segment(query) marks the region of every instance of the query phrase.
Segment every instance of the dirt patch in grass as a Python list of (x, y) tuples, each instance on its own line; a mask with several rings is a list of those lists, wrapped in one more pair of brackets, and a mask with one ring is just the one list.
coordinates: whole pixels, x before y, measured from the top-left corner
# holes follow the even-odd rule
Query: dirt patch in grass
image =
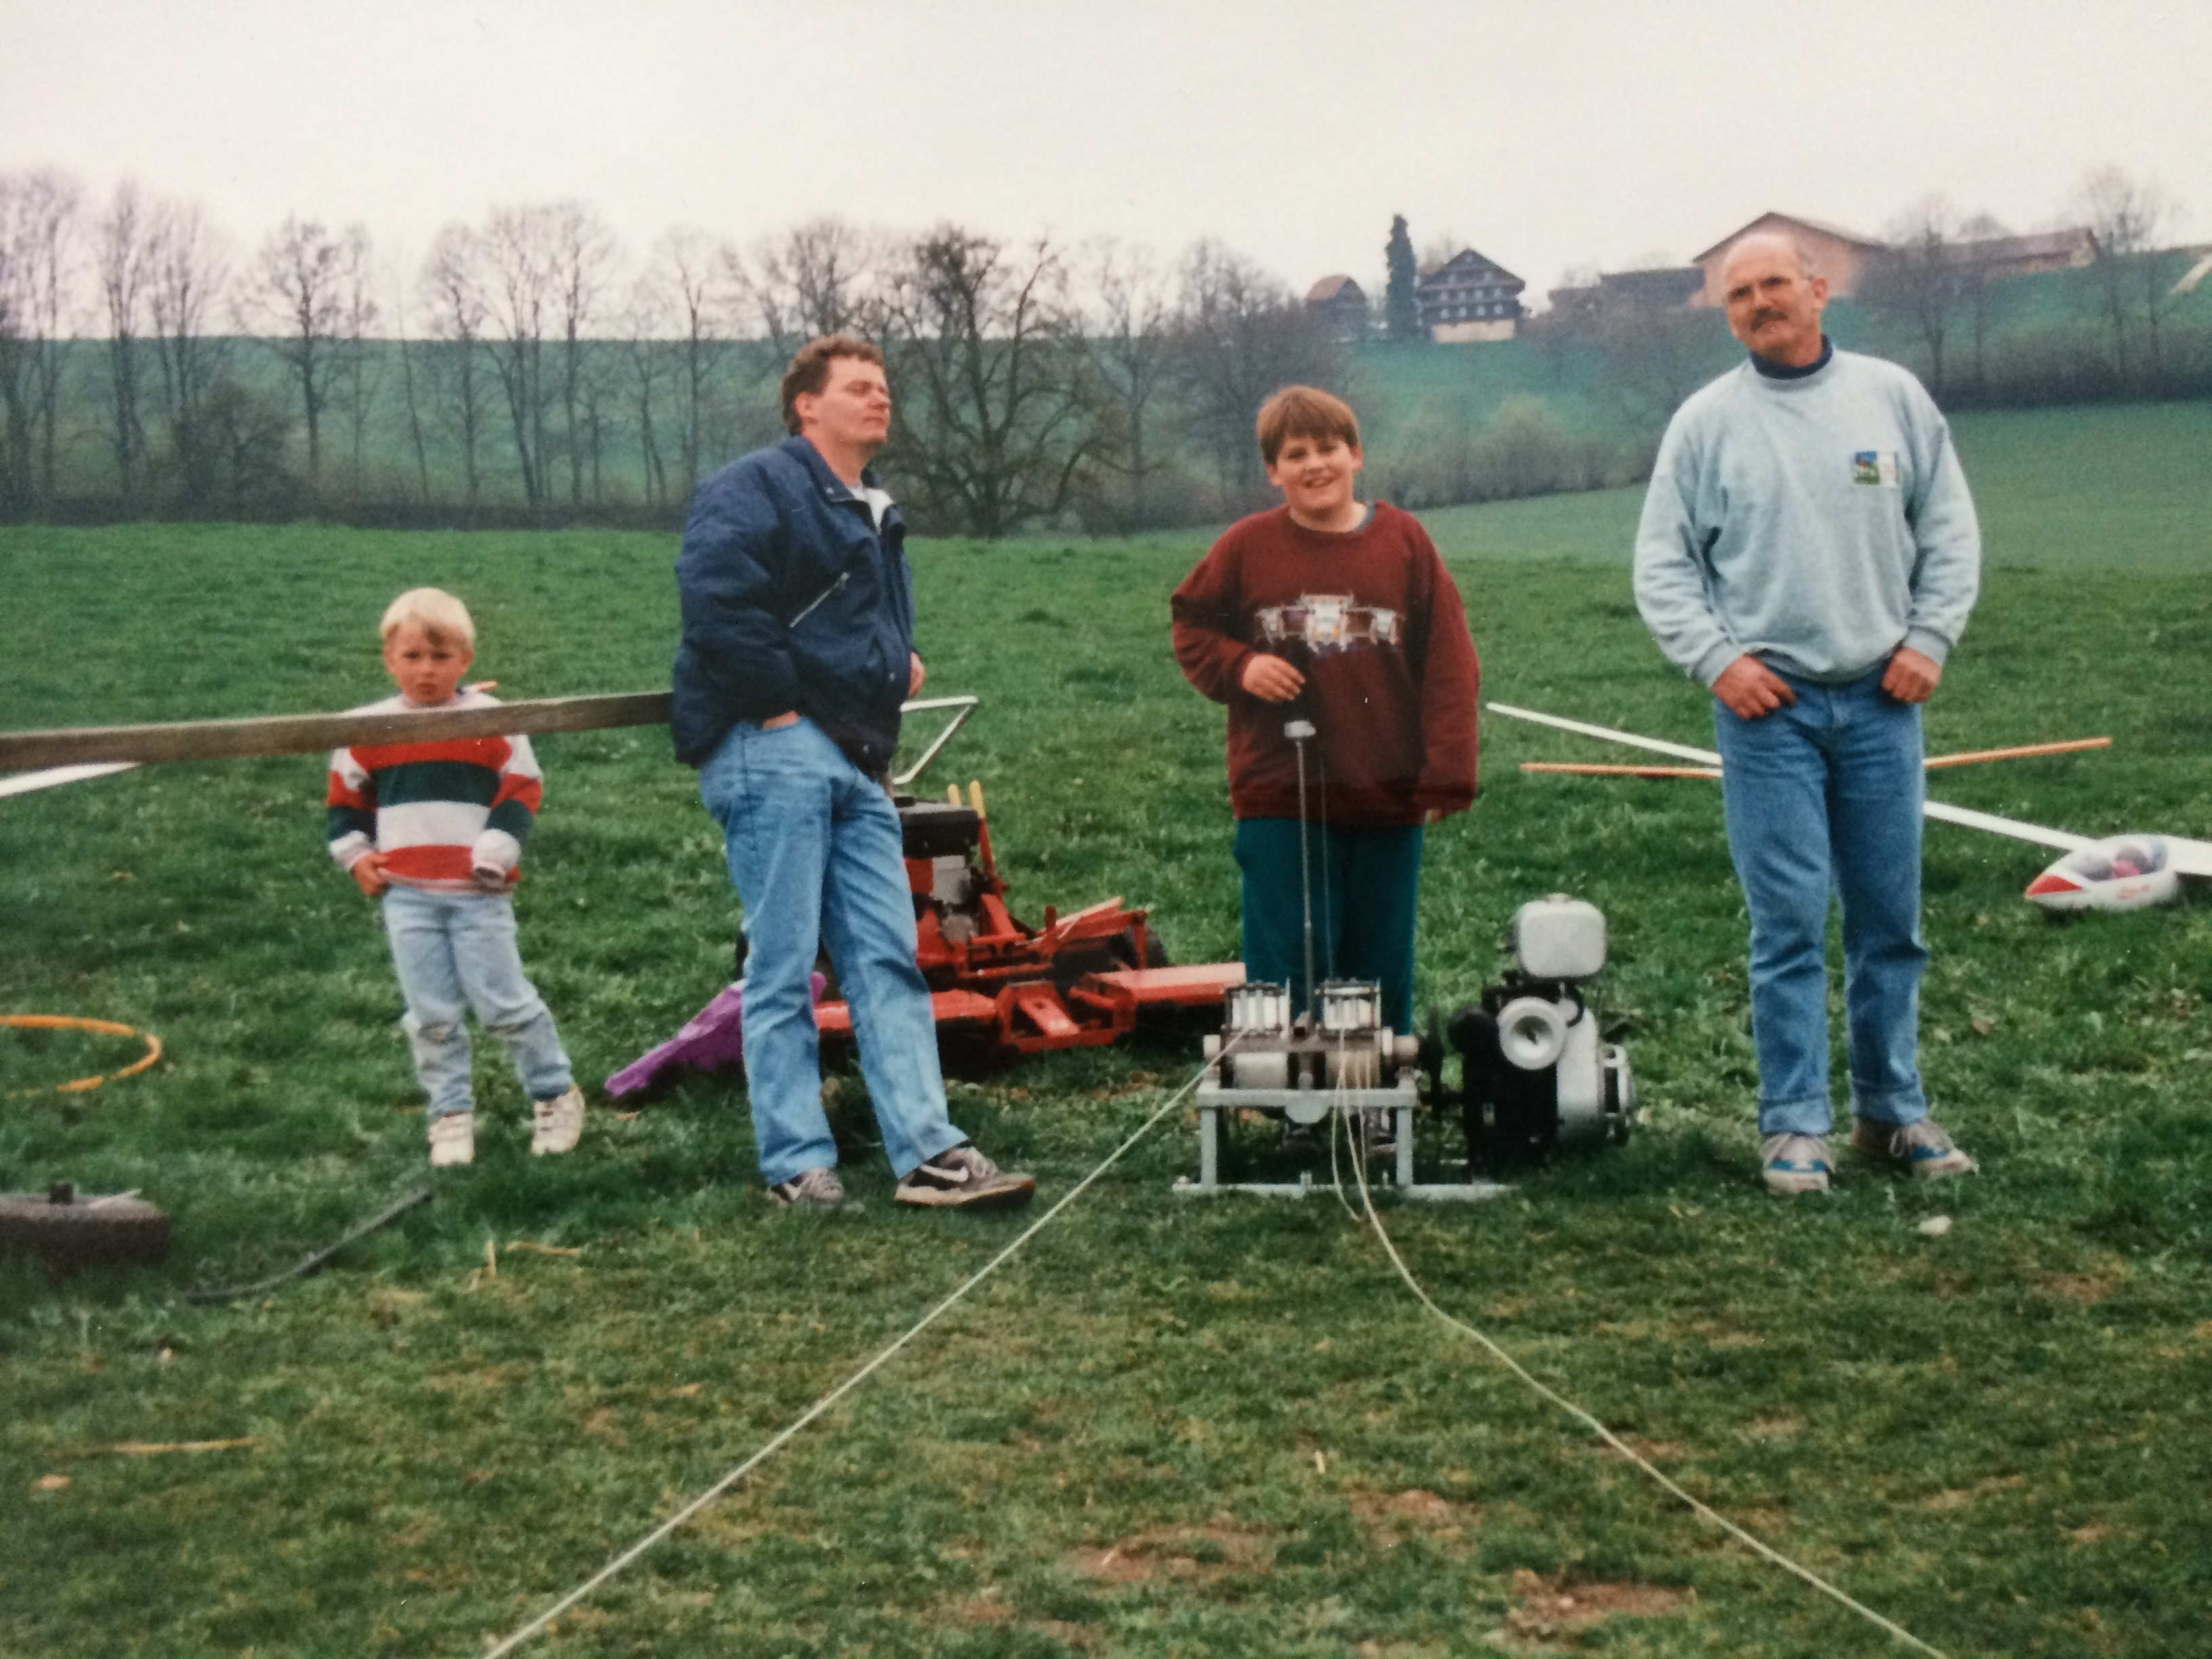
[(1523, 1569), (1515, 1571), (1511, 1586), (1516, 1603), (1507, 1613), (1506, 1636), (1510, 1646), (1528, 1648), (1563, 1638), (1568, 1640), (1614, 1617), (1655, 1617), (1674, 1612), (1693, 1601), (1695, 1592), (1631, 1583), (1569, 1583)]
[(2039, 1288), (2048, 1293), (2086, 1305), (2094, 1305), (2112, 1293), (2116, 1285), (2111, 1279), (2090, 1273), (2063, 1273), (2046, 1277), (2039, 1281)]
[(1480, 1516), (1477, 1505), (1453, 1502), (1427, 1490), (1414, 1488), (1390, 1493), (1356, 1490), (1346, 1493), (1346, 1501), (1375, 1548), (1386, 1550), (1418, 1535), (1448, 1543), (1458, 1543), (1469, 1539)]
[(1197, 1583), (1210, 1583), (1231, 1573), (1265, 1566), (1273, 1541), (1267, 1534), (1216, 1522), (1200, 1525), (1159, 1527), (1131, 1534), (1105, 1547), (1086, 1547), (1074, 1551), (1067, 1559), (1070, 1565), (1087, 1577), (1116, 1584), (1141, 1582), (1163, 1577)]
[(1964, 1507), (1999, 1491), (2025, 1485), (2025, 1477), (2020, 1475), (1985, 1479), (1967, 1488), (1942, 1490), (1923, 1500), (1923, 1507), (1942, 1511)]
[(1756, 1419), (1747, 1425), (1745, 1432), (1750, 1438), (1761, 1441), (1790, 1438), (1799, 1433), (1804, 1427), (1803, 1419), (1784, 1416)]

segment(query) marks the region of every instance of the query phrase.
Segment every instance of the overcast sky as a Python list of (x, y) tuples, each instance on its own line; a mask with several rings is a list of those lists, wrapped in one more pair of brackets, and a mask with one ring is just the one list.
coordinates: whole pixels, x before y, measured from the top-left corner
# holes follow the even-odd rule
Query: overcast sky
[(1567, 269), (1684, 259), (1770, 207), (1875, 233), (1911, 200), (1934, 191), (2022, 229), (2053, 221), (2088, 170), (2107, 161), (2161, 187), (2178, 205), (2177, 238), (2212, 234), (2212, 4), (2066, 0), (1861, 0), (1856, 5), (1626, 0), (1119, 0), (1119, 3), (707, 0), (0, 0), (0, 171), (58, 166), (101, 196), (126, 177), (160, 194), (196, 199), (249, 247), (288, 212), (368, 226), (384, 254), (413, 264), (441, 224), (507, 204), (576, 196), (596, 206), (636, 253), (672, 225), (692, 224), (743, 242), (816, 214), (908, 228), (950, 217), (1001, 234), (1114, 235), (1172, 255), (1197, 236), (1216, 235), (1299, 286), (1338, 270), (1377, 283), (1389, 215), (1405, 212), (1420, 246), (1450, 233), (1527, 278), (1534, 301)]

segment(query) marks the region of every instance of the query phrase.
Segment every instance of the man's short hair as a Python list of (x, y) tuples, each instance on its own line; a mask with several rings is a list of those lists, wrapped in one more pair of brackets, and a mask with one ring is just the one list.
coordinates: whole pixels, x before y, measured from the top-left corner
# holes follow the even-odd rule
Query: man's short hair
[(842, 332), (816, 337), (799, 348), (782, 377), (780, 388), (782, 415), (787, 432), (797, 436), (802, 428), (795, 404), (799, 395), (819, 395), (826, 387), (833, 359), (848, 358), (882, 366), (885, 362), (881, 349), (872, 343)]
[(476, 634), (473, 620), (463, 602), (451, 593), (434, 587), (419, 587), (402, 592), (389, 605), (380, 623), (380, 639), (387, 647), (398, 629), (410, 623), (420, 627), (433, 646), (457, 645), (473, 653)]
[(1279, 389), (1262, 403), (1255, 426), (1264, 463), (1273, 465), (1285, 440), (1293, 436), (1316, 439), (1333, 438), (1356, 450), (1360, 445), (1359, 426), (1352, 410), (1340, 398), (1312, 386), (1295, 385)]

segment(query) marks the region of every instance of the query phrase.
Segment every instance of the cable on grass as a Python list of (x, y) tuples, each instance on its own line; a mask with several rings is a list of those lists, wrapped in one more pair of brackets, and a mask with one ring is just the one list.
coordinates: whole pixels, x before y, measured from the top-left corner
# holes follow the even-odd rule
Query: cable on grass
[[(619, 1575), (723, 1495), (875, 1372), (1025, 1246), (1182, 1103), (1204, 1077), (1206, 1067), (1203, 1066), (1075, 1186), (995, 1255), (927, 1311), (916, 1322), (841, 1382), (823, 1395), (775, 1436), (609, 1563), (527, 1622), (487, 1649), (482, 1659), (500, 1659), (545, 1631), (559, 1616)], [(1231, 1051), (1243, 1034), (1224, 1044), (1222, 1053)]]
[(263, 1279), (245, 1285), (191, 1291), (185, 1296), (188, 1304), (204, 1305), (220, 1304), (265, 1292), (291, 1280), (316, 1273), (347, 1246), (386, 1225), (410, 1210), (432, 1200), (434, 1188), (425, 1184), (410, 1190), (378, 1212), (355, 1225), (332, 1243), (307, 1254), (290, 1267)]
[(41, 1014), (0, 1014), (0, 1026), (39, 1030), (70, 1030), (143, 1039), (147, 1051), (133, 1063), (115, 1072), (87, 1075), (46, 1088), (9, 1091), (4, 1097), (11, 1100), (48, 1093), (83, 1093), (97, 1089), (106, 1082), (120, 1079), (149, 1069), (161, 1059), (163, 1051), (161, 1039), (154, 1034), (142, 1032), (118, 1022), (79, 1017)]
[(1486, 1334), (1443, 1310), (1415, 1277), (1395, 1249), (1373, 1206), (1360, 1149), (1354, 1146), (1350, 1158), (1361, 1195), (1364, 1222), (1370, 1226), (1395, 1271), (1420, 1304), (1449, 1328), (1473, 1340), (1511, 1375), (1536, 1395), (1585, 1425), (1603, 1443), (1705, 1521), (1757, 1554), (1876, 1626), (1896, 1641), (1934, 1659), (1947, 1659), (1942, 1652), (1778, 1551), (1694, 1497), (1635, 1450), (1590, 1413), (1539, 1381)]

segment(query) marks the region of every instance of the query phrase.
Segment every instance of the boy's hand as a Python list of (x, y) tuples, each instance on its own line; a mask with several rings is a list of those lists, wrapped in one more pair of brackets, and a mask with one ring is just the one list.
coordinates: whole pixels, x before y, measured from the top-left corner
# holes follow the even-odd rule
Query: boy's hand
[(918, 653), (909, 653), (909, 683), (907, 695), (910, 699), (919, 695), (927, 677), (927, 670)]
[(504, 894), (512, 891), (516, 884), (514, 872), (487, 865), (475, 865), (471, 871), (472, 881), (479, 891), (493, 894)]
[(371, 898), (381, 896), (390, 884), (384, 873), (382, 854), (371, 850), (349, 867), (349, 873), (363, 893)]
[(1294, 699), (1304, 690), (1305, 677), (1285, 659), (1260, 652), (1249, 659), (1240, 675), (1240, 684), (1246, 692), (1269, 702), (1285, 702)]

